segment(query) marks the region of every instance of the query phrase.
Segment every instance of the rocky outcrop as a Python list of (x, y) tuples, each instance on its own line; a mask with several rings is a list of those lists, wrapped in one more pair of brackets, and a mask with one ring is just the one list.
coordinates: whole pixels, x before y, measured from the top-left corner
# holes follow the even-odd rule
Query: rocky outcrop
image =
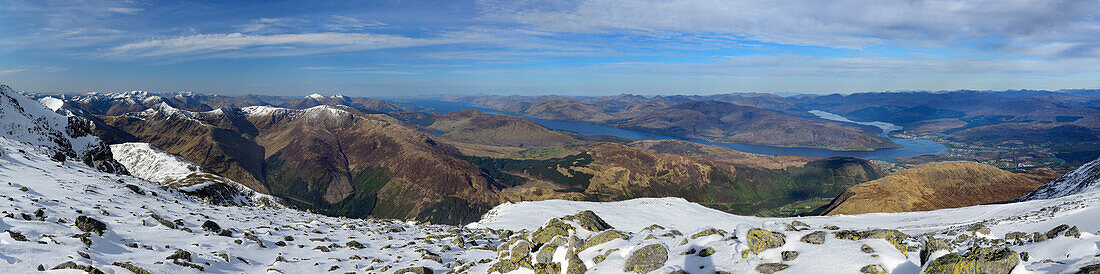
[(1031, 192), (1018, 199), (1018, 201), (1023, 201), (1041, 199), (1049, 199), (1086, 192), (1100, 190), (1100, 158), (1087, 163), (1068, 173), (1058, 178), (1043, 185)]
[(931, 261), (922, 273), (975, 273), (1006, 274), (1011, 272), (1019, 262), (1019, 254), (1007, 248), (996, 249), (988, 248), (975, 248), (963, 254), (952, 253), (942, 256)]

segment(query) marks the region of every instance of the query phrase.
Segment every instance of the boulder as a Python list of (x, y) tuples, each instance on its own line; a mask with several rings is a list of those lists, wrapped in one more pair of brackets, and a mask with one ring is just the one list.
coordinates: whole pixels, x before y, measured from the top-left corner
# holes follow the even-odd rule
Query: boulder
[(822, 244), (825, 240), (826, 233), (823, 231), (817, 231), (810, 233), (802, 237), (800, 241), (807, 243), (816, 244)]
[[(746, 241), (749, 247), (749, 251), (754, 254), (758, 254), (767, 249), (773, 248), (777, 248), (785, 244), (785, 235), (779, 232), (769, 231), (757, 228), (753, 228), (748, 231)], [(747, 254), (743, 253), (743, 257), (747, 257)]]
[(77, 228), (84, 232), (93, 232), (101, 236), (106, 229), (106, 224), (100, 221), (90, 217), (86, 216), (78, 216), (74, 224)]
[(647, 273), (663, 266), (668, 259), (668, 250), (664, 245), (658, 244), (650, 244), (634, 250), (629, 256), (625, 264), (623, 272)]
[(951, 253), (935, 259), (930, 262), (923, 273), (974, 273), (1005, 274), (1010, 273), (1019, 261), (1019, 257), (1016, 252), (1006, 248), (995, 250), (988, 248), (974, 248), (964, 254)]

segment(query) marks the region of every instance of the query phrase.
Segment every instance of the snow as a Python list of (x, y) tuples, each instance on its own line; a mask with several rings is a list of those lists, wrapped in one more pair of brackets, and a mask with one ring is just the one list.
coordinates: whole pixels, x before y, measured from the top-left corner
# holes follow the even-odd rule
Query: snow
[(1085, 192), (1094, 192), (1100, 190), (1100, 159), (1096, 159), (1083, 165), (1075, 170), (1060, 177), (1059, 178), (1044, 185), (1020, 199), (1023, 200), (1050, 199)]
[(192, 163), (181, 157), (169, 154), (147, 143), (124, 143), (110, 146), (112, 153), (119, 162), (122, 163), (133, 176), (155, 182), (166, 182), (172, 180), (178, 180), (183, 178), (202, 169), (201, 167)]
[(325, 96), (324, 96), (320, 94), (314, 93), (307, 96), (305, 97), (307, 98), (317, 100), (325, 99)]
[[(196, 273), (201, 272), (165, 258), (180, 249), (192, 253), (191, 263), (209, 272), (255, 273), (260, 272), (296, 273), (315, 273), (325, 271), (390, 272), (408, 266), (424, 266), (440, 272), (494, 256), (493, 252), (472, 247), (490, 249), (500, 242), (495, 234), (449, 226), (408, 223), (403, 221), (336, 218), (290, 209), (218, 206), (200, 202), (176, 190), (136, 177), (101, 172), (74, 161), (55, 162), (40, 147), (53, 131), (24, 129), (35, 126), (56, 127), (64, 117), (25, 97), (0, 86), (4, 98), (0, 98), (0, 126), (6, 126), (0, 137), (0, 229), (10, 233), (0, 233), (0, 267), (15, 273), (34, 273), (40, 265), (48, 269), (67, 261), (93, 266), (108, 273), (130, 273), (112, 263), (128, 262), (153, 273)], [(156, 176), (156, 172), (179, 174), (182, 170), (163, 165), (190, 165), (172, 157), (156, 154), (156, 148), (141, 144), (125, 144), (118, 152), (146, 151), (137, 154), (152, 162), (134, 166), (136, 175)], [(105, 223), (107, 227), (103, 235), (90, 234), (88, 246), (73, 236), (83, 232), (72, 224), (80, 216), (87, 216)], [(220, 236), (199, 226), (209, 220), (231, 232), (233, 236)], [(465, 237), (469, 249), (448, 245), (457, 236)], [(171, 228), (154, 218), (154, 214), (179, 227)], [(347, 246), (350, 241), (360, 242), (365, 248), (357, 249)], [(40, 209), (44, 215), (40, 218), (33, 214)], [(439, 261), (428, 258), (432, 254), (438, 254)], [(18, 240), (16, 235), (25, 236), (28, 241)], [(322, 246), (330, 251), (317, 250)]]
[(43, 97), (38, 100), (38, 101), (49, 109), (56, 112), (58, 110), (62, 108), (64, 104), (63, 100), (51, 97)]

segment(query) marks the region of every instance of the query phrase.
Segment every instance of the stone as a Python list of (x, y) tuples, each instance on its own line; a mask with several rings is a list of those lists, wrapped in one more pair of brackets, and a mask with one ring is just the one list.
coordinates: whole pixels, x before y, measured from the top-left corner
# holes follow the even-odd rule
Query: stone
[(1065, 231), (1064, 236), (1069, 237), (1080, 238), (1080, 233), (1077, 227), (1078, 226), (1074, 226)]
[(586, 210), (579, 213), (572, 215), (561, 217), (562, 220), (567, 220), (574, 221), (584, 229), (595, 232), (601, 231), (613, 228), (593, 212), (590, 210)]
[(399, 269), (392, 273), (397, 274), (434, 274), (433, 270), (427, 267), (419, 266), (415, 266), (417, 267), (410, 267)]
[[(778, 232), (769, 231), (757, 228), (753, 228), (748, 231), (746, 241), (749, 247), (749, 251), (754, 254), (758, 254), (767, 249), (780, 247), (785, 244), (785, 235)], [(743, 254), (743, 257), (747, 257), (747, 254)]]
[(939, 239), (934, 238), (930, 238), (922, 244), (919, 255), (921, 266), (927, 263), (932, 253), (941, 250), (950, 250), (950, 246), (944, 241)]
[(777, 272), (785, 269), (789, 267), (789, 265), (781, 263), (763, 263), (756, 267), (757, 271), (764, 274), (769, 274)]
[(982, 224), (974, 224), (969, 228), (965, 231), (981, 234), (985, 234), (986, 235), (991, 234), (991, 232), (989, 228)]
[(1100, 264), (1093, 264), (1091, 265), (1085, 266), (1079, 269), (1076, 273), (1077, 274), (1100, 274)]
[(864, 274), (886, 274), (885, 268), (879, 265), (868, 265), (861, 268), (860, 272)]
[(604, 243), (609, 242), (615, 239), (621, 239), (625, 240), (629, 239), (629, 236), (615, 230), (606, 230), (601, 232), (586, 239), (584, 244), (580, 250), (584, 250), (590, 247), (596, 246)]
[(72, 269), (86, 271), (84, 272), (95, 274), (105, 274), (103, 271), (89, 265), (83, 265), (70, 261), (58, 265), (51, 269), (53, 270), (66, 269)]
[(861, 247), (861, 251), (862, 251), (865, 253), (874, 253), (875, 251), (874, 249), (869, 246), (865, 244), (864, 243)]
[(707, 257), (712, 255), (717, 252), (716, 251), (713, 247), (706, 247), (698, 252), (697, 256), (703, 257)]
[(101, 236), (106, 229), (106, 224), (100, 221), (90, 217), (86, 216), (78, 216), (74, 224), (77, 228), (84, 232), (93, 232)]
[(1015, 266), (1019, 263), (1019, 256), (1016, 252), (1006, 248), (995, 250), (988, 248), (974, 248), (964, 254), (951, 253), (932, 260), (923, 273), (974, 273), (1005, 274), (1010, 273)]
[(134, 265), (130, 262), (113, 262), (112, 265), (120, 267), (130, 271), (133, 273), (138, 274), (149, 274), (150, 272), (140, 267)]
[(785, 261), (790, 261), (796, 259), (799, 254), (797, 251), (784, 251), (780, 254), (782, 254), (782, 260)]
[(366, 247), (362, 244), (356, 241), (353, 240), (346, 243), (346, 246), (350, 248), (361, 249), (365, 248)]
[(570, 252), (567, 256), (568, 266), (566, 270), (566, 274), (582, 274), (587, 272), (587, 267), (579, 257), (574, 253)]
[(720, 229), (712, 228), (708, 228), (704, 230), (696, 233), (690, 236), (691, 239), (695, 239), (711, 235), (719, 235), (724, 236), (726, 233), (726, 231)]
[(1055, 238), (1062, 232), (1069, 229), (1071, 227), (1065, 224), (1061, 224), (1061, 225), (1055, 227), (1050, 230), (1045, 234), (1046, 238), (1051, 239)]
[(904, 243), (909, 237), (908, 235), (899, 231), (891, 229), (872, 229), (874, 230), (862, 231), (846, 230), (834, 232), (835, 237), (839, 239), (855, 240), (866, 239), (884, 239), (891, 243), (899, 252), (908, 257), (908, 247)]
[(823, 231), (817, 231), (810, 233), (802, 237), (800, 241), (802, 242), (814, 244), (822, 244), (825, 240), (826, 233)]
[(13, 240), (20, 241), (28, 241), (28, 239), (22, 234), (18, 232), (10, 230), (6, 230), (6, 231)]
[(171, 255), (165, 258), (168, 260), (180, 260), (191, 261), (191, 257), (192, 255), (190, 252), (182, 250), (177, 250)]
[(668, 259), (668, 250), (664, 245), (658, 244), (650, 244), (634, 250), (627, 258), (623, 271), (639, 273), (647, 273), (663, 266)]
[(206, 220), (201, 226), (201, 228), (205, 231), (213, 232), (217, 232), (222, 230), (220, 226), (216, 223), (210, 220)]

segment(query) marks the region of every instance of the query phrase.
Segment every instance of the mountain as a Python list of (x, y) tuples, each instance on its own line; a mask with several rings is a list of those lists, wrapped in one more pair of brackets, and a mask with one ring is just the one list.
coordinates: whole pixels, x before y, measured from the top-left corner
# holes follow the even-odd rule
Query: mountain
[(402, 108), (391, 102), (384, 100), (360, 97), (346, 97), (341, 95), (325, 96), (318, 94), (314, 94), (304, 97), (272, 96), (258, 95), (231, 96), (211, 95), (188, 92), (170, 93), (154, 93), (143, 91), (132, 91), (123, 93), (91, 93), (71, 95), (44, 95), (39, 97), (55, 96), (63, 100), (74, 110), (78, 110), (92, 114), (113, 116), (142, 111), (164, 104), (178, 109), (196, 112), (210, 111), (221, 108), (241, 108), (249, 106), (270, 106), (300, 109), (324, 105), (335, 106), (341, 105), (351, 107), (365, 113), (386, 113), (403, 111)]
[(456, 141), (465, 143), (519, 147), (554, 147), (580, 143), (580, 141), (562, 132), (550, 130), (530, 120), (499, 115), (488, 115), (476, 110), (465, 110), (455, 112), (433, 115), (431, 123), (426, 127), (438, 131), (438, 136)]
[(1083, 165), (1072, 171), (1058, 178), (1043, 185), (1017, 200), (1022, 201), (1045, 199), (1050, 199), (1100, 190), (1100, 159), (1096, 159)]
[(241, 184), (224, 177), (216, 175), (206, 171), (201, 167), (181, 157), (171, 154), (145, 143), (123, 143), (110, 146), (114, 158), (124, 165), (129, 173), (135, 177), (158, 183), (166, 187), (178, 189), (183, 193), (203, 199), (215, 204), (224, 205), (246, 206), (285, 207), (286, 203), (279, 198), (259, 193)]
[(544, 119), (555, 120), (601, 122), (614, 118), (612, 116), (592, 106), (569, 99), (560, 99), (536, 104), (525, 109), (523, 112), (526, 116)]
[(632, 118), (608, 122), (611, 126), (655, 132), (680, 137), (698, 138), (721, 142), (733, 142), (779, 146), (819, 147), (846, 150), (863, 150), (895, 147), (899, 147), (887, 139), (876, 136), (877, 130), (821, 120), (814, 120), (787, 115), (763, 109), (715, 101), (694, 101), (676, 105), (668, 108), (648, 113)]
[(998, 168), (980, 163), (963, 161), (952, 161), (921, 164), (914, 167), (896, 172), (879, 179), (850, 187), (832, 201), (825, 211), (825, 215), (847, 215), (877, 212), (899, 212), (922, 211), (978, 205), (1012, 200), (1034, 190), (1050, 178), (1035, 178), (1002, 170)]
[(365, 114), (353, 108), (323, 105), (300, 110), (261, 106), (242, 108), (223, 108), (205, 112), (193, 112), (177, 109), (163, 104), (154, 109), (117, 116), (103, 116), (106, 125), (132, 135), (134, 140), (114, 140), (118, 142), (147, 142), (172, 154), (176, 154), (209, 170), (213, 173), (241, 183), (258, 192), (277, 196), (298, 207), (336, 216), (367, 217), (413, 218), (439, 223), (458, 223), (472, 221), (491, 206), (502, 202), (497, 191), (501, 186), (475, 166), (456, 157), (457, 150), (386, 115)]
[[(110, 149), (93, 134), (92, 122), (59, 109), (49, 109), (44, 105), (12, 90), (9, 86), (0, 84), (0, 132), (10, 141), (26, 144), (50, 156), (53, 160), (64, 163), (69, 160), (82, 163), (99, 170), (107, 172), (125, 174), (125, 168), (112, 158)], [(60, 104), (52, 101), (51, 106), (60, 108)], [(59, 112), (67, 114), (62, 116)], [(14, 153), (10, 151), (5, 153)]]

